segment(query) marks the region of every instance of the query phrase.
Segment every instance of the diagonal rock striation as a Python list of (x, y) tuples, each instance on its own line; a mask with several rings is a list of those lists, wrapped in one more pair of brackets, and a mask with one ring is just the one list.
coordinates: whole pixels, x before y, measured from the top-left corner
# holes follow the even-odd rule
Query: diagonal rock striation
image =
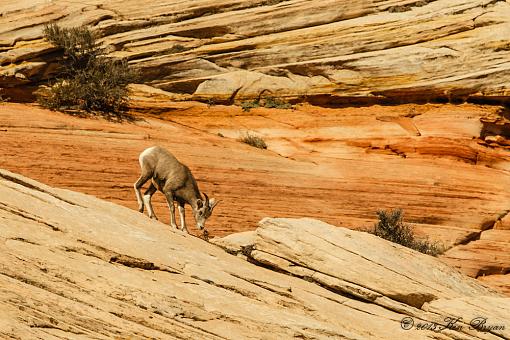
[[(397, 338), (486, 339), (509, 336), (508, 331), (492, 330), (484, 332), (463, 327), (438, 331), (401, 328), (402, 318), (407, 317), (420, 322), (441, 323), (444, 315), (467, 315), (482, 311), (492, 322), (501, 323), (509, 310), (508, 299), (435, 260), (391, 244), (366, 234), (333, 227), (312, 219), (264, 219), (258, 231), (250, 257), (256, 252), (288, 260), (316, 273), (312, 282), (270, 270), (231, 255), (217, 247), (195, 237), (175, 231), (132, 210), (85, 195), (62, 189), (55, 189), (5, 170), (0, 170), (0, 200), (3, 204), (27, 211), (62, 227), (62, 232), (43, 227), (35, 221), (0, 209), (0, 283), (0, 336), (8, 338), (76, 338), (201, 338), (205, 339), (274, 338), (366, 338), (393, 339)], [(327, 285), (326, 281), (319, 285), (320, 274), (332, 278), (344, 278), (372, 293), (375, 299), (360, 298)], [(412, 289), (421, 289), (429, 297), (423, 304), (409, 298)], [(282, 271), (291, 273), (294, 269), (282, 267)], [(370, 267), (355, 269), (361, 263)], [(403, 284), (387, 285), (395, 281)]]
[(43, 25), (54, 20), (65, 26), (85, 24), (91, 26), (100, 36), (111, 57), (126, 58), (142, 72), (143, 83), (196, 100), (235, 101), (257, 98), (262, 95), (285, 97), (290, 100), (307, 100), (317, 104), (329, 104), (425, 101), (508, 101), (510, 69), (508, 36), (510, 32), (510, 4), (506, 1), (485, 0), (481, 1), (360, 1), (340, 2), (332, 0), (308, 1), (294, 0), (280, 1), (248, 0), (239, 2), (230, 0), (212, 1), (199, 0), (190, 2), (161, 1), (143, 6), (132, 0), (92, 0), (84, 2), (23, 0), (2, 6), (0, 20), (0, 83), (7, 95), (16, 100), (30, 100), (37, 85), (52, 77), (58, 53), (41, 37)]

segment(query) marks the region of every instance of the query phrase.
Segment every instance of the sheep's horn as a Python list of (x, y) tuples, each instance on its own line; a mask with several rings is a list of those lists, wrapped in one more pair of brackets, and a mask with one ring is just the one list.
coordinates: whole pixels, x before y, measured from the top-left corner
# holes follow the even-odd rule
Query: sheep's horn
[(203, 194), (205, 197), (205, 206), (208, 207), (209, 207), (209, 199), (206, 193), (203, 193)]

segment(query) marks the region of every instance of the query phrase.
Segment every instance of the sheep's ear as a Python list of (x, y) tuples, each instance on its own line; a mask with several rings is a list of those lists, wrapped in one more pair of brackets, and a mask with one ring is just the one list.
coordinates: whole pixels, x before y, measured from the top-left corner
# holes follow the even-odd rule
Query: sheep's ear
[(202, 199), (197, 199), (197, 201), (196, 201), (198, 209), (202, 208), (203, 207), (203, 203)]
[(209, 202), (209, 209), (212, 211), (215, 206), (220, 202), (218, 201), (214, 198), (211, 198)]

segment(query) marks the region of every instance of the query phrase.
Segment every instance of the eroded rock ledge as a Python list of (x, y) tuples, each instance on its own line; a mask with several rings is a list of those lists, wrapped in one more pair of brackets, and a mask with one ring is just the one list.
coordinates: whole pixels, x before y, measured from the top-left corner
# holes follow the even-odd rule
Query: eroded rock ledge
[(251, 262), (269, 267), (316, 283), (340, 294), (377, 304), (401, 312), (409, 306), (424, 310), (428, 304), (439, 299), (483, 295), (493, 295), (492, 291), (441, 262), (435, 258), (383, 240), (371, 234), (334, 226), (312, 219), (266, 218), (259, 222), (259, 227), (254, 231), (234, 234), (211, 241), (232, 254), (244, 257)]
[(157, 5), (140, 5), (138, 1), (94, 0), (85, 3), (64, 1), (21, 0), (2, 6), (0, 20), (0, 85), (7, 96), (17, 100), (30, 99), (35, 86), (50, 78), (55, 69), (54, 61), (58, 53), (41, 38), (43, 25), (54, 20), (64, 25), (90, 24), (100, 35), (111, 56), (129, 59), (131, 64), (140, 69), (146, 84), (196, 100), (225, 102), (257, 97), (263, 94), (324, 104), (425, 101), (429, 100), (456, 101), (466, 100), (508, 102), (510, 75), (509, 43), (507, 38), (510, 34), (510, 4), (506, 1), (483, 0), (474, 2), (469, 0), (403, 1), (361, 1), (340, 2), (333, 0), (307, 1), (296, 0), (282, 1), (251, 0), (195, 1), (191, 2), (159, 1)]
[[(228, 254), (219, 248), (195, 237), (175, 231), (132, 210), (82, 194), (50, 187), (4, 170), (0, 170), (0, 242), (0, 311), (0, 336), (4, 338), (65, 337), (110, 338), (114, 337), (231, 339), (250, 338), (303, 338), (307, 339), (354, 338), (394, 339), (398, 338), (485, 339), (510, 337), (508, 330), (493, 330), (486, 332), (470, 329), (467, 323), (476, 315), (486, 316), (491, 325), (503, 324), (510, 310), (509, 299), (460, 274), (435, 259), (386, 242), (367, 234), (334, 227), (312, 219), (264, 219), (256, 232), (254, 245), (245, 251), (252, 259), (290, 275), (270, 270)], [(417, 323), (443, 323), (447, 316), (463, 317), (457, 330), (446, 329), (436, 332), (429, 330), (401, 329), (401, 320), (407, 316)]]

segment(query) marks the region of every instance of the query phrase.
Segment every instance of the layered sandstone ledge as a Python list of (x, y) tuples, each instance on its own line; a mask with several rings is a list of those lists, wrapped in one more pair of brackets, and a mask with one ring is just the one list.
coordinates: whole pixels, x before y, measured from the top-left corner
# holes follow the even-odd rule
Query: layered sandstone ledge
[(131, 64), (141, 70), (144, 83), (179, 95), (184, 99), (231, 102), (266, 95), (325, 104), (392, 102), (433, 100), (456, 101), (470, 100), (508, 101), (510, 79), (510, 2), (497, 0), (375, 1), (356, 0), (347, 2), (332, 0), (307, 1), (297, 0), (284, 1), (250, 0), (195, 1), (177, 2), (168, 0), (141, 5), (137, 0), (90, 0), (81, 2), (34, 0), (20, 0), (2, 6), (0, 20), (0, 82), (4, 95), (16, 100), (31, 100), (36, 85), (45, 83), (55, 70), (54, 60), (58, 53), (42, 39), (41, 32), (44, 24), (54, 21), (66, 26), (89, 25), (99, 34), (110, 55), (129, 59)]
[[(5, 170), (0, 170), (0, 256), (0, 337), (5, 338), (115, 338), (288, 339), (292, 338), (319, 339), (343, 338), (386, 339), (460, 339), (510, 338), (506, 317), (510, 312), (510, 300), (433, 258), (387, 242), (369, 234), (336, 227), (311, 219), (264, 219), (257, 231), (250, 257), (283, 273), (279, 273), (245, 261), (197, 238), (174, 230), (135, 211), (79, 193), (53, 188)], [(473, 319), (482, 316), (487, 319), (485, 330), (469, 327)], [(458, 319), (454, 327), (431, 330), (430, 325), (447, 325), (446, 317)]]

